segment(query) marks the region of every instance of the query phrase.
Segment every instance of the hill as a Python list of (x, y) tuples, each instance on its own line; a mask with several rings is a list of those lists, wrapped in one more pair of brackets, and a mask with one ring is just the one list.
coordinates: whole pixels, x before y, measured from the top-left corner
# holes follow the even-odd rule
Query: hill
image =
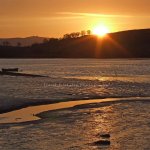
[(0, 45), (6, 45), (7, 44), (11, 46), (31, 46), (32, 44), (39, 43), (43, 43), (44, 39), (47, 39), (45, 37), (31, 36), (32, 37), (20, 38), (0, 38)]
[(74, 38), (52, 39), (47, 40), (45, 43), (39, 44), (35, 44), (31, 46), (25, 47), (0, 46), (0, 57), (3, 58), (150, 58), (150, 29), (143, 29), (139, 30), (135, 30), (125, 31), (113, 33), (108, 34), (106, 38), (100, 38), (96, 36), (92, 35), (87, 35), (80, 37)]

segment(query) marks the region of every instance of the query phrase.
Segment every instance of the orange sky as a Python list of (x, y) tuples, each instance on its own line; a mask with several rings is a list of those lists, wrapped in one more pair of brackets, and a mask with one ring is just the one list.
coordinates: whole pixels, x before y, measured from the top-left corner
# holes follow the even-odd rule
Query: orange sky
[(96, 25), (101, 23), (106, 25), (112, 33), (113, 32), (123, 30), (145, 28), (150, 28), (150, 0), (0, 0), (0, 37), (23, 37), (35, 35), (41, 36), (52, 37), (61, 37), (63, 34), (68, 33), (75, 31), (79, 31), (88, 29), (92, 29)]

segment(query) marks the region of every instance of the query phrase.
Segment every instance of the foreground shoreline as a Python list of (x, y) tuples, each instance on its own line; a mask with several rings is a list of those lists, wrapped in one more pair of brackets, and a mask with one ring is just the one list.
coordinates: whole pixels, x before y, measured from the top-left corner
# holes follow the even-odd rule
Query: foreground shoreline
[[(129, 98), (114, 98), (96, 99), (85, 100), (67, 101), (59, 102), (48, 104), (43, 104), (36, 106), (30, 106), (18, 109), (4, 113), (0, 114), (0, 124), (5, 124), (18, 123), (22, 123), (34, 121), (40, 120), (43, 118), (43, 114), (46, 112), (51, 111), (73, 108), (79, 108), (83, 106), (81, 105), (89, 105), (90, 108), (90, 104), (96, 104), (103, 103), (107, 105), (108, 104), (121, 103), (125, 102), (142, 101), (149, 101), (150, 99), (150, 97), (131, 97)], [(84, 106), (83, 107), (84, 109)]]
[[(49, 147), (52, 150), (90, 150), (107, 149), (112, 150), (116, 149), (121, 150), (130, 150), (137, 149), (135, 150), (149, 149), (150, 145), (149, 143), (150, 137), (150, 98), (142, 98), (106, 99), (99, 99), (97, 103), (92, 100), (90, 101), (94, 103), (89, 103), (85, 104), (85, 101), (82, 100), (83, 104), (81, 104), (81, 100), (79, 105), (67, 106), (63, 108), (59, 109), (54, 108), (48, 111), (38, 110), (39, 114), (36, 114), (33, 116), (41, 118), (38, 120), (21, 123), (0, 124), (0, 134), (1, 138), (0, 142), (1, 148), (5, 148), (6, 150), (13, 149), (18, 149), (16, 150), (25, 149), (35, 149), (40, 150), (42, 149), (49, 150)], [(59, 106), (63, 103), (51, 104), (51, 106)], [(77, 104), (78, 100), (73, 103)], [(33, 106), (29, 108), (36, 108)], [(1, 117), (0, 120), (5, 119)], [(70, 103), (69, 101), (64, 103)], [(21, 109), (17, 111), (25, 110)], [(17, 120), (21, 120), (18, 117)]]

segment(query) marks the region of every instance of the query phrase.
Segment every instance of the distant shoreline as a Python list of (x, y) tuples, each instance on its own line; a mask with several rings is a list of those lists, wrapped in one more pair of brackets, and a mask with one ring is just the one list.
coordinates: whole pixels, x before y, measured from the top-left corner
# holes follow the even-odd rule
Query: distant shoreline
[(106, 37), (100, 38), (94, 35), (73, 36), (69, 36), (62, 38), (51, 38), (46, 40), (41, 43), (36, 43), (30, 46), (11, 46), (11, 44), (7, 41), (4, 42), (0, 47), (0, 58), (98, 58), (102, 59), (115, 58), (150, 58), (150, 29), (141, 29), (137, 30), (132, 30), (113, 33), (109, 33)]
[(40, 60), (44, 59), (42, 60), (47, 60), (51, 59), (55, 60), (56, 59), (67, 59), (65, 60), (69, 59), (67, 60), (76, 59), (84, 59), (82, 60), (87, 59), (93, 60), (91, 59), (96, 60), (120, 60), (118, 59), (123, 60), (145, 60), (146, 58), (146, 60), (150, 59), (150, 57), (145, 57), (139, 58), (141, 57), (133, 58), (129, 58), (131, 57), (127, 58), (0, 58), (0, 60), (9, 59), (13, 59), (11, 60), (15, 59), (13, 60), (17, 59), (21, 59), (25, 60), (30, 59), (28, 60), (32, 59), (37, 60), (39, 59)]

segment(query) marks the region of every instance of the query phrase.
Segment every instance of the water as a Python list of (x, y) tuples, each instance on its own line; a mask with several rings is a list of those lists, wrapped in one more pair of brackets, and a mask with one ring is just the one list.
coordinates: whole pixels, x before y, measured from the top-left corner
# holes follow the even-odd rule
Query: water
[[(0, 68), (5, 67), (19, 67), (23, 72), (43, 75), (47, 75), (50, 77), (42, 78), (20, 77), (0, 76), (0, 110), (11, 108), (15, 108), (15, 106), (24, 106), (24, 105), (32, 102), (51, 101), (59, 101), (75, 99), (85, 99), (119, 97), (132, 97), (133, 100), (126, 101), (107, 102), (103, 103), (79, 106), (74, 108), (43, 113), (39, 116), (43, 119), (36, 122), (31, 122), (23, 124), (8, 124), (4, 125), (0, 124), (0, 148), (6, 150), (19, 149), (26, 149), (31, 150), (35, 149), (40, 150), (42, 149), (47, 150), (90, 150), (107, 149), (112, 150), (116, 149), (121, 150), (144, 150), (142, 149), (148, 150), (150, 146), (149, 142), (150, 138), (150, 116), (150, 103), (149, 98), (145, 101), (138, 97), (150, 97), (150, 60), (148, 59), (137, 60), (129, 59), (109, 59), (105, 60), (91, 59), (36, 59), (38, 60), (28, 59), (23, 60), (17, 59), (12, 60), (4, 59), (0, 61)], [(111, 144), (109, 147), (102, 146), (92, 144), (100, 139), (99, 135), (104, 133), (108, 133), (112, 136), (110, 138)]]
[(50, 78), (32, 78), (20, 77), (0, 76), (0, 98), (10, 98), (43, 99), (52, 99), (56, 100), (73, 99), (97, 98), (104, 97), (133, 97), (140, 96), (138, 97), (146, 96), (150, 96), (150, 60), (132, 60), (128, 59), (124, 60), (113, 60), (83, 59), (33, 59), (2, 59), (0, 62), (0, 68), (18, 67), (24, 72), (28, 73), (44, 75), (48, 75)]

